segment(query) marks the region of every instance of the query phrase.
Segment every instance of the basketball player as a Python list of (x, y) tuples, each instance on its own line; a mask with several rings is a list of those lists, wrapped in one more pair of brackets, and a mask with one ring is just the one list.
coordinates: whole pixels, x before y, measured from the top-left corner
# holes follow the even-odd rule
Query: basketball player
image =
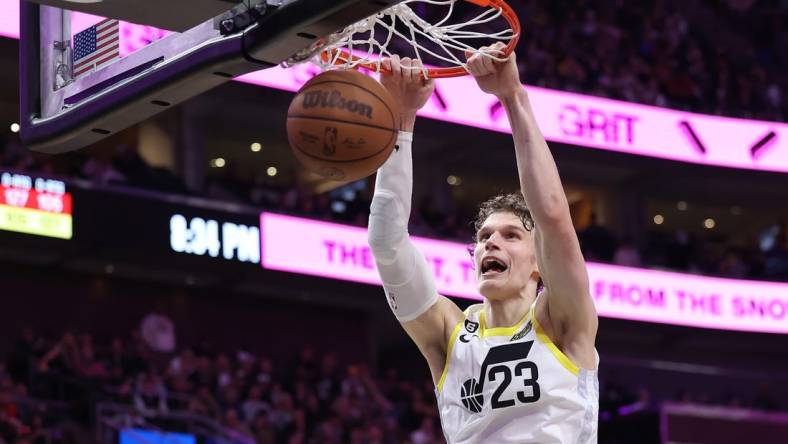
[[(424, 258), (412, 245), (407, 230), (411, 204), (412, 176), (411, 143), (416, 111), (426, 103), (434, 89), (433, 82), (419, 79), (418, 62), (394, 57), (384, 62), (394, 73), (382, 76), (381, 82), (399, 102), (402, 120), (397, 148), (378, 172), (370, 216), (368, 237), (391, 309), (426, 359), (433, 377), (444, 435), (448, 443), (597, 443), (598, 402), (597, 355), (594, 346), (598, 320), (590, 293), (587, 273), (558, 172), (550, 151), (539, 130), (526, 92), (521, 85), (514, 53), (502, 64), (480, 54), (468, 54), (467, 66), (482, 91), (497, 96), (506, 111), (511, 125), (522, 193), (496, 197), (482, 204), (477, 217), (474, 258), (478, 288), (485, 301), (462, 311), (450, 300), (437, 294), (435, 283)], [(482, 51), (499, 52), (504, 45), (497, 44)]]

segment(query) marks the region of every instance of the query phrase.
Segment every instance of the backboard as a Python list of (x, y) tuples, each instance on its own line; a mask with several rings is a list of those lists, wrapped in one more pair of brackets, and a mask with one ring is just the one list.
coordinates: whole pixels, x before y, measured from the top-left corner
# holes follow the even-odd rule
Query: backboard
[[(168, 108), (243, 74), (275, 66), (334, 32), (404, 0), (165, 0), (107, 0), (96, 2), (54, 0), (22, 1), (20, 8), (20, 112), (22, 140), (29, 149), (49, 153), (58, 153), (79, 149), (146, 119)], [(113, 31), (117, 33), (118, 24), (105, 20), (72, 41), (71, 14), (83, 13), (144, 24), (175, 31), (135, 52), (75, 71), (74, 58), (78, 55), (101, 53), (98, 49)], [(92, 60), (90, 55), (78, 60)]]

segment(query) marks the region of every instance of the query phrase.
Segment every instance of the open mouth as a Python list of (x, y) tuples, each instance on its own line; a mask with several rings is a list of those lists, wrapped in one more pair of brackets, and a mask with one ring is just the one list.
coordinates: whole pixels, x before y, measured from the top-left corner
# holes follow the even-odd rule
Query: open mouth
[(505, 263), (498, 259), (490, 257), (482, 260), (481, 267), (481, 272), (482, 276), (492, 276), (506, 271), (508, 267)]

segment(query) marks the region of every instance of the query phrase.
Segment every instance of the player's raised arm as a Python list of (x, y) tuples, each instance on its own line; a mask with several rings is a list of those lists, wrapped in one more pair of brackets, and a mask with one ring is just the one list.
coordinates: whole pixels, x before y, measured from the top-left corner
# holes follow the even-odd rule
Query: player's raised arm
[(422, 254), (413, 246), (407, 231), (411, 208), (413, 173), (411, 146), (416, 113), (428, 100), (434, 89), (433, 80), (425, 81), (419, 77), (419, 71), (410, 69), (411, 61), (406, 58), (401, 60), (396, 56), (389, 60), (384, 60), (383, 64), (391, 64), (392, 75), (382, 75), (381, 82), (398, 102), (401, 113), (401, 127), (396, 149), (377, 173), (374, 196), (371, 204), (368, 235), (369, 241), (390, 307), (406, 331), (411, 337), (427, 360), (434, 379), (439, 379), (443, 369), (448, 338), (455, 324), (463, 318), (463, 314), (455, 304), (443, 296), (438, 295), (433, 277)]
[[(521, 86), (515, 53), (505, 62), (496, 62), (482, 54), (468, 53), (468, 68), (482, 90), (498, 97), (506, 111), (512, 129), (521, 189), (535, 222), (535, 238), (538, 267), (546, 289), (546, 307), (537, 307), (538, 312), (546, 313), (555, 342), (571, 357), (584, 367), (591, 368), (595, 367), (594, 344), (598, 322), (596, 311), (589, 290), (588, 278), (584, 260), (571, 219), (568, 204), (554, 160), (547, 144), (539, 129), (526, 90)], [(497, 44), (485, 50), (498, 52), (504, 45)]]

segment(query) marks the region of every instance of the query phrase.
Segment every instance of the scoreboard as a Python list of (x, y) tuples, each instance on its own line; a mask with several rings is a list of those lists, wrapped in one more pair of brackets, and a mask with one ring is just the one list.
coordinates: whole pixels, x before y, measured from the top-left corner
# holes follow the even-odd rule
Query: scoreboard
[(1, 172), (0, 177), (0, 230), (10, 231), (39, 236), (63, 239), (71, 239), (73, 235), (72, 204), (72, 195), (66, 191), (66, 184), (62, 181), (7, 172)]

